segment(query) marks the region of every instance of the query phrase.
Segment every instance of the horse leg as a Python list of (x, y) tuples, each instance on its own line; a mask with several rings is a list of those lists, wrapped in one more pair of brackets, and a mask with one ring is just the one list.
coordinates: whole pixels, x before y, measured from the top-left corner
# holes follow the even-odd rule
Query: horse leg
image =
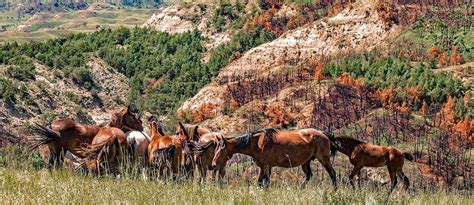
[(407, 192), (409, 189), (409, 183), (410, 185), (408, 177), (406, 177), (406, 175), (402, 172), (404, 171), (399, 171), (398, 174), (399, 177), (403, 180), (404, 186)]
[(196, 160), (196, 163), (200, 173), (200, 182), (203, 183), (205, 182), (207, 173), (207, 167), (202, 165), (202, 159), (200, 158)]
[(362, 167), (360, 166), (354, 166), (353, 170), (352, 170), (350, 175), (349, 176), (349, 180), (351, 185), (354, 190), (355, 188), (355, 187), (353, 179), (356, 174), (360, 173), (360, 171)]
[(269, 167), (266, 167), (265, 171), (264, 184), (264, 185), (267, 190), (270, 185), (270, 179), (272, 170), (271, 169), (273, 168)]
[(336, 188), (337, 188), (337, 182), (336, 173), (331, 164), (330, 159), (330, 155), (329, 153), (326, 155), (324, 155), (321, 157), (318, 156), (317, 158), (320, 163), (321, 163), (328, 173), (332, 181), (333, 186)]
[(390, 194), (396, 186), (398, 182), (397, 180), (396, 171), (393, 167), (388, 166), (389, 173), (391, 181), (391, 185)]
[(302, 184), (302, 188), (303, 186), (304, 188), (309, 181), (313, 175), (311, 169), (310, 164), (311, 160), (307, 160), (309, 161), (305, 163), (301, 166), (303, 171), (305, 174), (305, 179)]
[(258, 185), (261, 189), (263, 186), (263, 180), (265, 176), (265, 173), (264, 166), (261, 166), (259, 167), (260, 169), (258, 180)]
[(50, 170), (56, 167), (56, 166), (61, 164), (61, 158), (62, 150), (60, 147), (52, 145), (48, 145), (49, 150), (50, 152), (50, 156), (48, 160), (48, 169), (50, 169)]
[(219, 167), (218, 165), (218, 169), (217, 167), (219, 173), (218, 178), (219, 184), (223, 184), (224, 177), (226, 172), (225, 170), (225, 166), (220, 165)]
[(358, 179), (358, 188), (361, 189), (361, 171), (360, 169), (357, 173)]

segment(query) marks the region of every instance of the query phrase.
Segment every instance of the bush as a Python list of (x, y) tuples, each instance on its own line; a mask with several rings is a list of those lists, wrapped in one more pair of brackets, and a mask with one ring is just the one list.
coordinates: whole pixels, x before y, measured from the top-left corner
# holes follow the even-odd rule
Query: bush
[(8, 102), (14, 102), (15, 100), (15, 94), (17, 91), (17, 90), (14, 86), (13, 81), (0, 77), (0, 98)]
[(26, 81), (32, 79), (34, 79), (35, 74), (36, 74), (35, 70), (35, 66), (31, 60), (24, 56), (19, 56), (11, 59), (8, 62), (10, 66), (7, 69), (7, 73), (10, 77), (15, 78), (19, 80)]
[(73, 79), (75, 83), (82, 86), (87, 89), (92, 89), (94, 86), (95, 85), (93, 76), (92, 72), (88, 69), (84, 67), (68, 67), (66, 73)]

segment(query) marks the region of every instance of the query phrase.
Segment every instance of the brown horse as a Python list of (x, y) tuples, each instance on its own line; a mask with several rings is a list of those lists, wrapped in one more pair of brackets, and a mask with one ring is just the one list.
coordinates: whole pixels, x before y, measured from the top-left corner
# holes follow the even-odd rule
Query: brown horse
[(149, 164), (157, 168), (159, 172), (160, 176), (165, 177), (172, 176), (175, 180), (184, 164), (183, 144), (183, 140), (181, 140), (177, 137), (170, 136), (165, 134), (162, 129), (158, 129), (160, 122), (155, 118), (150, 119), (151, 140), (148, 146), (148, 156)]
[(37, 124), (32, 130), (41, 136), (33, 137), (34, 142), (30, 148), (32, 150), (44, 145), (48, 146), (51, 157), (49, 159), (48, 164), (50, 168), (55, 164), (63, 161), (63, 157), (66, 151), (68, 151), (81, 158), (85, 158), (86, 156), (82, 154), (83, 147), (91, 144), (94, 138), (102, 127), (117, 127), (125, 132), (131, 130), (137, 130), (142, 131), (143, 129), (138, 110), (132, 106), (123, 108), (113, 113), (109, 123), (101, 125), (85, 125), (70, 119), (62, 119), (53, 121), (50, 125), (50, 128), (45, 127)]
[(219, 173), (218, 181), (221, 181), (225, 174), (225, 164), (219, 163), (218, 162), (216, 166), (212, 166), (212, 160), (214, 157), (215, 149), (217, 145), (218, 139), (225, 137), (222, 134), (217, 132), (208, 132), (200, 137), (198, 142), (191, 143), (191, 150), (194, 155), (194, 160), (199, 171), (201, 178), (201, 182), (204, 182), (206, 178), (208, 170), (212, 171), (212, 178), (215, 179), (217, 173)]
[(270, 182), (271, 168), (276, 166), (289, 168), (294, 167), (301, 166), (306, 176), (304, 183), (305, 186), (312, 176), (310, 162), (316, 158), (323, 166), (329, 174), (333, 184), (336, 188), (336, 173), (332, 167), (330, 160), (331, 154), (336, 152), (338, 147), (337, 141), (332, 137), (330, 137), (315, 129), (303, 129), (292, 131), (278, 131), (272, 128), (268, 128), (231, 139), (221, 138), (216, 148), (216, 152), (212, 163), (214, 167), (219, 162), (224, 165), (235, 153), (239, 153), (251, 156), (260, 169), (260, 174), (258, 180), (258, 185), (268, 187)]
[(397, 183), (397, 175), (403, 180), (405, 188), (409, 190), (409, 180), (403, 172), (404, 159), (411, 161), (413, 161), (413, 156), (408, 153), (404, 153), (392, 147), (373, 145), (360, 140), (347, 137), (335, 137), (341, 143), (341, 147), (337, 150), (348, 156), (350, 161), (354, 166), (349, 177), (351, 185), (355, 188), (353, 181), (354, 176), (357, 174), (359, 177), (359, 187), (360, 185), (360, 170), (364, 167), (378, 167), (387, 166), (390, 175), (391, 185), (390, 193), (394, 189)]
[(91, 144), (85, 148), (83, 148), (82, 155), (86, 157), (86, 161), (85, 162), (89, 172), (97, 176), (108, 172), (113, 174), (117, 174), (119, 163), (123, 160), (124, 156), (124, 152), (127, 146), (125, 134), (122, 130), (114, 127), (105, 127), (100, 129), (94, 138)]

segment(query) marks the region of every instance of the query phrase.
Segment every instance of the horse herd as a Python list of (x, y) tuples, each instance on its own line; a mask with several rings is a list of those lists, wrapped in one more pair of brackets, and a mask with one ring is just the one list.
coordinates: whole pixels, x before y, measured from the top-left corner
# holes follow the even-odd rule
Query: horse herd
[(84, 165), (93, 175), (100, 175), (106, 172), (115, 173), (119, 172), (118, 165), (125, 162), (126, 156), (136, 162), (133, 166), (146, 166), (156, 170), (160, 178), (192, 178), (196, 168), (199, 172), (201, 181), (205, 180), (208, 171), (212, 171), (213, 177), (217, 176), (219, 183), (224, 178), (227, 161), (231, 159), (233, 155), (239, 153), (252, 157), (255, 163), (260, 169), (258, 183), (260, 187), (269, 187), (272, 167), (283, 167), (288, 168), (300, 166), (305, 174), (304, 185), (311, 179), (312, 175), (310, 164), (312, 160), (317, 159), (328, 173), (332, 181), (333, 186), (337, 187), (336, 173), (331, 164), (331, 157), (338, 151), (348, 156), (351, 163), (355, 166), (349, 176), (350, 184), (354, 187), (353, 179), (364, 166), (377, 167), (387, 166), (391, 181), (391, 192), (395, 187), (399, 176), (404, 183), (405, 189), (409, 189), (409, 181), (403, 172), (404, 159), (412, 161), (413, 157), (408, 153), (404, 153), (392, 147), (374, 145), (348, 137), (334, 137), (330, 132), (323, 132), (312, 128), (293, 130), (279, 130), (272, 128), (258, 130), (236, 137), (228, 137), (218, 132), (214, 132), (196, 125), (178, 123), (175, 135), (166, 134), (159, 119), (151, 115), (147, 117), (151, 135), (145, 134), (138, 110), (132, 106), (128, 106), (113, 113), (109, 123), (98, 125), (84, 125), (70, 119), (61, 119), (53, 121), (49, 127), (37, 124), (32, 127), (35, 136), (30, 148), (34, 150), (38, 149), (42, 152), (48, 152), (50, 156), (47, 160), (48, 167), (62, 164), (65, 153), (69, 152), (85, 161)]

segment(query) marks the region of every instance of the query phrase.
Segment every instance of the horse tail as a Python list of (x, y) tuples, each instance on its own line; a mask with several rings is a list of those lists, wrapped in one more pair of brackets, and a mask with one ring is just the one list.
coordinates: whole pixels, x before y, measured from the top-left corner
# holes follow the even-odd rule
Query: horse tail
[(324, 132), (324, 135), (326, 135), (330, 141), (330, 146), (331, 154), (332, 158), (333, 156), (334, 158), (337, 152), (341, 147), (341, 145), (339, 141), (334, 137), (333, 133), (329, 132)]
[(88, 158), (93, 159), (100, 157), (100, 156), (105, 149), (107, 147), (113, 145), (117, 138), (116, 135), (113, 135), (112, 137), (100, 143), (92, 145), (90, 145), (82, 149), (82, 153)]
[(411, 153), (403, 152), (404, 158), (412, 162), (413, 162), (414, 158), (412, 154)]
[(36, 133), (40, 135), (32, 138), (31, 138), (33, 142), (28, 148), (30, 152), (38, 148), (39, 146), (48, 144), (61, 138), (61, 134), (60, 133), (37, 123), (34, 123), (36, 124), (30, 127), (30, 128), (33, 133)]
[(171, 145), (165, 148), (158, 149), (153, 152), (153, 156), (155, 159), (155, 164), (156, 162), (158, 166), (162, 166), (163, 165), (170, 168), (173, 155), (174, 155), (176, 150), (176, 146), (175, 145)]

